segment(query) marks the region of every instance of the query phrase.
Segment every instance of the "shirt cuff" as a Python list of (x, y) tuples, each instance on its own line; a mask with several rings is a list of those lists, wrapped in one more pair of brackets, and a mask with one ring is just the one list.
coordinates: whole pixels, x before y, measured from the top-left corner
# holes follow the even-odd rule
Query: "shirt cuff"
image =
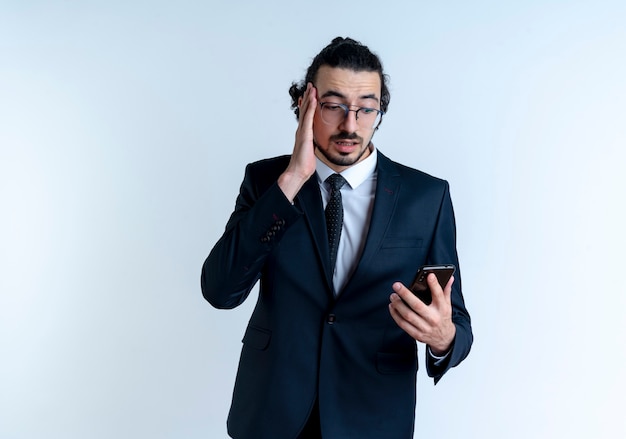
[(427, 346), (427, 351), (429, 356), (434, 360), (434, 364), (435, 366), (439, 366), (449, 355), (451, 351), (451, 349), (450, 349), (442, 356), (438, 356), (434, 354), (433, 353), (430, 347), (431, 346)]

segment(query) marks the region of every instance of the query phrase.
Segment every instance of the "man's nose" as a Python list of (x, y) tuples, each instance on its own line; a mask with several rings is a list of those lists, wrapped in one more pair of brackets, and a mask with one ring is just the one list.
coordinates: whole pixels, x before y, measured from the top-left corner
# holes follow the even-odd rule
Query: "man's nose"
[(343, 121), (341, 126), (343, 130), (344, 130), (351, 133), (356, 131), (358, 126), (356, 110), (349, 110)]

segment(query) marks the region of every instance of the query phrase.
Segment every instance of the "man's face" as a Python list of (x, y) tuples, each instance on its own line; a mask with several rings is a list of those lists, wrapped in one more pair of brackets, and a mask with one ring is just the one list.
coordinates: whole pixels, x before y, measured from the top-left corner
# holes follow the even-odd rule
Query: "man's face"
[(375, 130), (374, 126), (363, 124), (362, 117), (357, 121), (355, 111), (350, 111), (346, 117), (337, 123), (329, 124), (322, 119), (320, 103), (344, 104), (353, 110), (363, 107), (380, 109), (381, 84), (379, 72), (360, 71), (322, 66), (317, 73), (314, 86), (317, 90), (318, 105), (314, 116), (313, 129), (316, 156), (336, 172), (340, 172), (366, 158), (371, 152), (369, 145)]

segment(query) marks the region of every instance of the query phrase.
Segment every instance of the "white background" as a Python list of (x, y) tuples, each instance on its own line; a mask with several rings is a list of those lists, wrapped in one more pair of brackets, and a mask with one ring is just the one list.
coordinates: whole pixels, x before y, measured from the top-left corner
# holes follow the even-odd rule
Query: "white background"
[(0, 1), (0, 437), (4, 439), (222, 438), (243, 334), (254, 299), (233, 311), (215, 311), (202, 298), (199, 285), (200, 267), (230, 216), (246, 162), (291, 151), (296, 124), (287, 90), (292, 81), (301, 79), (313, 56), (336, 35), (356, 37), (380, 55), (391, 80), (392, 103), (374, 143), (391, 158), (449, 180), (455, 205), (466, 302), (474, 320), (475, 344), (469, 358), (434, 387), (420, 369), (416, 437), (470, 438), (626, 438), (625, 324), (626, 294), (622, 283), (626, 182), (626, 1), (353, 1), (349, 2), (233, 1)]

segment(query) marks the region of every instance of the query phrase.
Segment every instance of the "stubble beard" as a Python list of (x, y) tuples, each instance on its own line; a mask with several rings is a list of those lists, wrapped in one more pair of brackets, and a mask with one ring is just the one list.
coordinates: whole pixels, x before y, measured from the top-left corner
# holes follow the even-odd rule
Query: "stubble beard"
[[(327, 161), (337, 166), (347, 167), (351, 166), (360, 161), (363, 156), (371, 149), (371, 136), (366, 147), (362, 149), (356, 157), (352, 157), (349, 153), (343, 153), (339, 152), (335, 155), (330, 154), (328, 150), (321, 147), (315, 139), (313, 141), (314, 145), (319, 152), (325, 157)], [(350, 134), (344, 133), (339, 133), (341, 134), (334, 135), (329, 138), (329, 144), (337, 140), (356, 140), (360, 145), (364, 145), (363, 138), (354, 133)]]

